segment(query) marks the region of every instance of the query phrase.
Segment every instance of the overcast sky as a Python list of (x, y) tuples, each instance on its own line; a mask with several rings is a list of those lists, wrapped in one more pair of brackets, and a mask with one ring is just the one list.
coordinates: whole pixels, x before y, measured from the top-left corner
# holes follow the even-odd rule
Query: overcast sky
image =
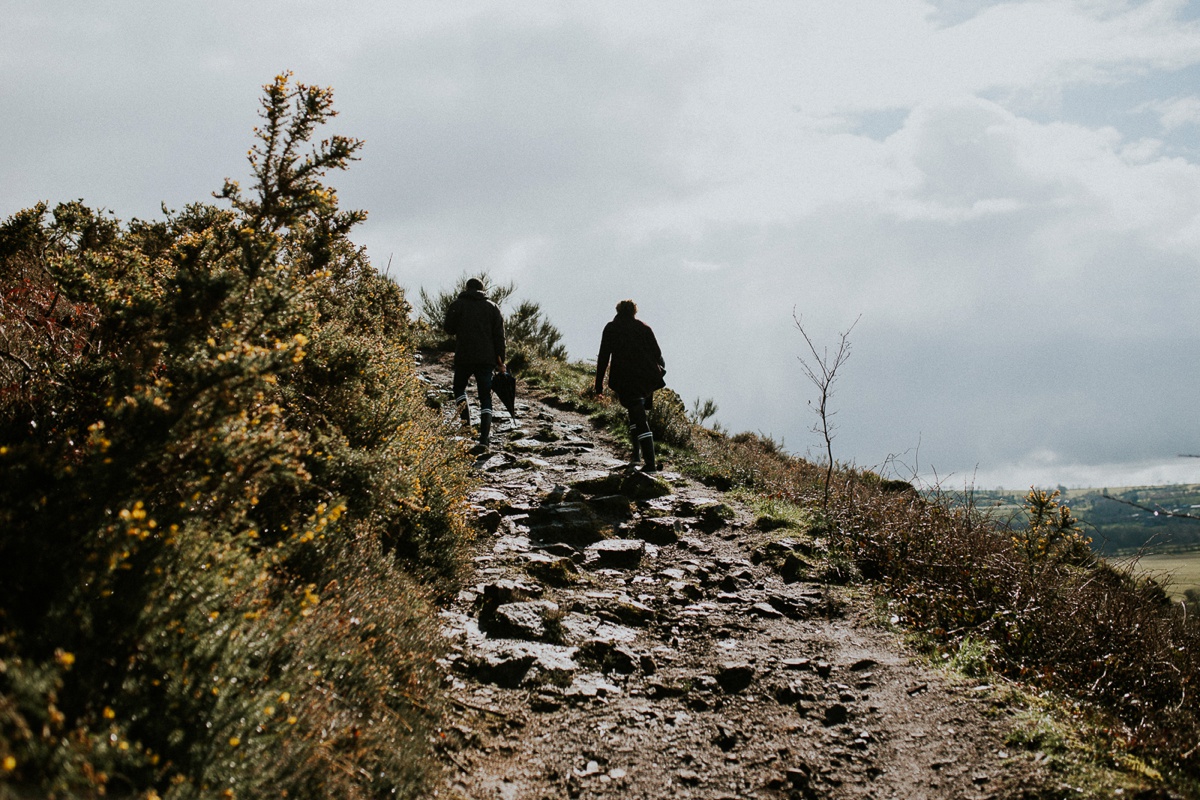
[(793, 310), (818, 344), (829, 344), (861, 315), (837, 390), (835, 457), (869, 468), (886, 465), (960, 486), (1109, 485), (1200, 480), (1200, 459), (1178, 459), (1200, 445), (1200, 2), (1097, 0), (978, 1), (846, 0), (623, 2), (163, 2), (159, 0), (0, 0), (0, 218), (40, 201), (82, 199), (128, 220), (209, 198), (226, 177), (243, 178), (261, 86), (285, 69), (302, 82), (333, 86), (340, 115), (329, 130), (365, 139), (362, 161), (332, 179), (345, 206), (370, 212), (356, 239), (407, 290), (447, 288), (461, 273), (487, 270), (542, 304), (576, 358), (592, 358), (616, 300), (633, 297), (664, 347), (670, 385), (687, 400), (713, 398), (726, 429), (768, 432), (796, 453), (818, 452)]

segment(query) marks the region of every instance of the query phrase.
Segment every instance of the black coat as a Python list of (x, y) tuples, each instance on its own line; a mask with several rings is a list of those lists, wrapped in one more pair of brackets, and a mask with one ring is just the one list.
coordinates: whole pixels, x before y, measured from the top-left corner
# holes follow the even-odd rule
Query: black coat
[(506, 343), (503, 320), (499, 307), (488, 299), (482, 290), (468, 290), (461, 293), (457, 299), (451, 303), (445, 315), (444, 331), (456, 337), (455, 364), (459, 366), (473, 366), (496, 365), (497, 359), (504, 361), (506, 354)]
[(620, 396), (643, 397), (664, 386), (665, 363), (654, 333), (649, 326), (634, 317), (619, 314), (604, 327), (599, 355), (597, 359), (596, 388), (599, 392), (603, 387), (603, 379), (611, 358), (611, 370), (608, 377), (608, 386)]

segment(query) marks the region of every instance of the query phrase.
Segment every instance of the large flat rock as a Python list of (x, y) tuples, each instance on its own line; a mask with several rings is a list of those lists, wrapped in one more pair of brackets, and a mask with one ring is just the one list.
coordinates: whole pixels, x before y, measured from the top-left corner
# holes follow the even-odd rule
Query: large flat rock
[(608, 539), (589, 545), (585, 550), (585, 564), (590, 567), (597, 568), (631, 569), (639, 565), (645, 553), (646, 542), (639, 539)]

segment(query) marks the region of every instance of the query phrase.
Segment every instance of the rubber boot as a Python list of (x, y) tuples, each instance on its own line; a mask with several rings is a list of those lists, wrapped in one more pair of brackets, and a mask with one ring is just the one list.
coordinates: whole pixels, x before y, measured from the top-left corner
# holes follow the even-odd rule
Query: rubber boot
[(653, 436), (649, 431), (639, 436), (639, 440), (643, 463), (643, 472), (657, 472), (657, 467), (655, 459)]
[(464, 394), (456, 399), (456, 404), (459, 414), (461, 423), (464, 427), (470, 425), (470, 414), (468, 402), (466, 395)]
[(629, 425), (628, 430), (630, 441), (631, 455), (628, 462), (632, 465), (636, 465), (639, 461), (641, 457), (641, 450), (637, 426)]
[(486, 449), (490, 444), (490, 435), (492, 420), (492, 414), (490, 409), (481, 409), (480, 424), (479, 444)]

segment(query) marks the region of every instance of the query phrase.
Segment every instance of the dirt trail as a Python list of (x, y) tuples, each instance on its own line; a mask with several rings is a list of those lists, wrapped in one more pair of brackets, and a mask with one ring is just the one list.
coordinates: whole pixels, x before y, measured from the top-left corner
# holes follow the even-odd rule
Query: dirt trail
[[(655, 480), (629, 469), (613, 442), (596, 433), (584, 417), (523, 397), (513, 427), (501, 411), (492, 449), (475, 464), (486, 484), (474, 495), (483, 531), (476, 544), (475, 579), (443, 617), (453, 650), (445, 665), (457, 719), (440, 734), (447, 775), (438, 798), (968, 798), (1037, 796), (1045, 778), (1034, 757), (1003, 744), (1009, 721), (994, 701), (993, 687), (953, 679), (910, 658), (895, 635), (873, 623), (869, 601), (844, 588), (784, 577), (744, 544), (754, 518), (719, 493), (667, 470)], [(433, 393), (448, 400), (449, 374), (443, 365), (424, 365)], [(784, 539), (775, 548), (799, 548), (799, 543)]]

